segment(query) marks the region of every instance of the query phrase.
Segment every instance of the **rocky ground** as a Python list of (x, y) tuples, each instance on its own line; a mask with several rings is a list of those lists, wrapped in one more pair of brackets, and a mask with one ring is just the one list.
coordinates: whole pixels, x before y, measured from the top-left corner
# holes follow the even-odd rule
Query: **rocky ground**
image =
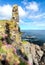
[[(2, 42), (0, 41), (0, 65), (26, 65), (26, 64), (28, 65), (30, 65), (30, 64), (27, 64), (28, 59), (27, 58), (26, 55), (22, 54), (22, 52), (19, 50), (20, 53), (18, 53), (18, 56), (16, 51), (15, 45), (14, 46), (12, 44), (2, 44)], [(40, 48), (41, 48), (42, 51), (43, 51), (43, 55), (41, 56), (41, 54), (40, 54), (41, 52), (38, 53), (39, 54), (39, 56), (37, 56), (38, 61), (40, 59), (40, 61), (39, 61), (39, 65), (45, 65), (45, 44), (42, 47), (40, 47), (38, 45), (36, 45), (37, 50), (38, 49), (39, 52)], [(33, 55), (34, 55), (34, 51), (33, 50), (36, 50), (34, 49), (35, 45), (34, 44), (31, 44), (31, 47), (33, 49), (32, 51), (33, 51)], [(39, 58), (40, 55), (41, 59)], [(34, 64), (35, 65), (38, 63)], [(22, 59), (20, 60), (20, 59)], [(23, 60), (21, 61), (21, 60)], [(24, 63), (24, 62), (26, 62)], [(24, 42), (23, 42), (24, 43)], [(26, 43), (26, 42), (25, 42)], [(37, 48), (38, 47), (38, 48)], [(35, 59), (34, 59), (35, 60)], [(22, 62), (23, 61), (23, 62)]]
[(45, 65), (45, 42), (44, 45), (40, 48), (42, 49), (44, 53), (41, 59), (40, 64), (41, 65)]

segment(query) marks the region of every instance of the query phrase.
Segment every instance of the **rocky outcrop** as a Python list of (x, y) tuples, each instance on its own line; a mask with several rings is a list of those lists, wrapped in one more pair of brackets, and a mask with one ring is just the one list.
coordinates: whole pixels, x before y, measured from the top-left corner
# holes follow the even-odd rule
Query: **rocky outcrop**
[(41, 59), (40, 64), (41, 65), (45, 65), (45, 42), (41, 48), (44, 53)]
[[(28, 57), (28, 60), (30, 65), (33, 65), (33, 62), (35, 65), (39, 65), (41, 63), (41, 59), (44, 58), (43, 56), (44, 55), (44, 51), (41, 49), (41, 47), (38, 45), (37, 44), (33, 44), (33, 43), (25, 42), (25, 41), (23, 42), (24, 44), (22, 44), (22, 46), (24, 51), (23, 51), (27, 56)], [(25, 42), (25, 43), (24, 42)]]
[[(21, 62), (19, 61), (19, 57), (16, 55), (16, 49), (12, 45), (6, 44), (6, 45), (2, 45), (2, 47), (0, 48), (0, 60), (3, 65), (3, 61), (4, 63), (8, 63), (8, 65), (13, 65), (13, 64), (17, 64), (18, 65)], [(7, 64), (6, 65), (7, 65)]]

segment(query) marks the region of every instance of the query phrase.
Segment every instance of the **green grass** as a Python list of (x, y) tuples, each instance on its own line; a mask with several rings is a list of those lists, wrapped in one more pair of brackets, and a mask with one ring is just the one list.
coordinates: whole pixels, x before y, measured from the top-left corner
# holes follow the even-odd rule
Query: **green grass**
[(24, 63), (20, 58), (20, 64), (18, 65), (27, 65), (25, 61)]
[(2, 38), (1, 34), (0, 36), (0, 40)]
[(2, 41), (0, 41), (0, 48), (2, 45)]
[(28, 42), (24, 40), (23, 41), (22, 39), (22, 43), (25, 44)]
[(6, 53), (1, 47), (0, 49), (0, 53)]

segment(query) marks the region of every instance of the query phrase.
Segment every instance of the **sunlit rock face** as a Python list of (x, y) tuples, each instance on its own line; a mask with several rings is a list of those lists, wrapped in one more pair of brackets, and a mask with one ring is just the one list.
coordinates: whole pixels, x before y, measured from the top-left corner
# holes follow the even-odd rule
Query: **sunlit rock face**
[(18, 6), (16, 5), (14, 5), (12, 11), (12, 17), (13, 21), (17, 22), (18, 23), (19, 23), (19, 19), (18, 10)]
[(31, 43), (24, 41), (23, 40), (23, 45), (22, 43), (23, 49), (24, 51), (22, 52), (26, 52), (25, 53), (27, 56), (29, 61), (28, 61), (30, 65), (33, 65), (33, 61), (35, 65), (39, 65), (39, 62), (42, 63), (40, 62), (42, 58), (44, 53), (41, 49), (41, 47), (36, 44)]
[(45, 52), (45, 42), (43, 45), (43, 49)]
[(18, 10), (18, 6), (16, 5), (14, 5), (12, 9), (12, 16), (13, 28), (11, 28), (12, 36), (12, 38), (15, 38), (13, 39), (17, 42), (15, 43), (20, 43), (21, 42), (21, 38), (19, 32), (19, 24), (18, 26), (19, 21), (19, 17)]

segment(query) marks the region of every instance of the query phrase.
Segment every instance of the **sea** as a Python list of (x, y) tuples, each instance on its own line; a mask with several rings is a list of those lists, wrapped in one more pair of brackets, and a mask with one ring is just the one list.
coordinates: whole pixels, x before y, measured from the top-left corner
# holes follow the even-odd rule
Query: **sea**
[(22, 40), (25, 40), (32, 43), (37, 44), (41, 46), (45, 43), (45, 30), (21, 30), (22, 34), (21, 36)]

